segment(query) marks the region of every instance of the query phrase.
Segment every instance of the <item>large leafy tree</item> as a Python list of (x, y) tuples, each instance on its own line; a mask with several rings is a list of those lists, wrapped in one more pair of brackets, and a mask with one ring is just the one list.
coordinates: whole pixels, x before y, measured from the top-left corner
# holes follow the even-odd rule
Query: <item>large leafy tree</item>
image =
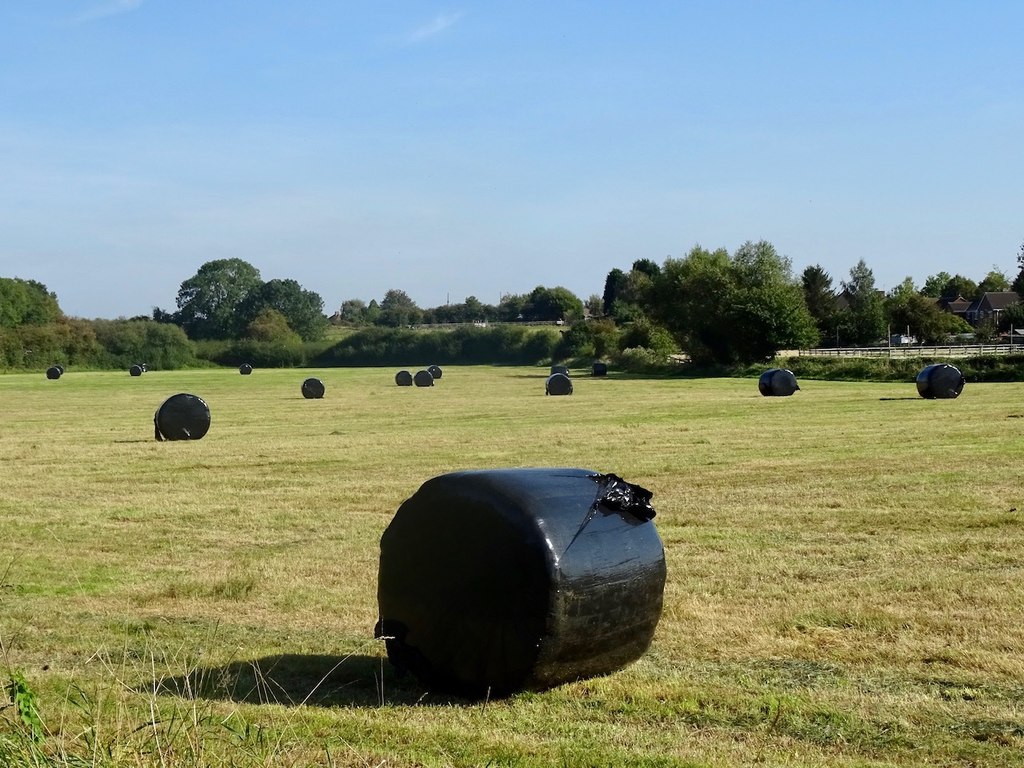
[(994, 266), (986, 275), (978, 285), (978, 289), (979, 295), (986, 292), (1003, 292), (1011, 290), (1009, 279), (1005, 273)]
[(920, 291), (921, 294), (928, 297), (939, 298), (944, 296), (943, 292), (952, 278), (949, 272), (942, 271), (934, 275), (929, 276), (925, 281)]
[(301, 340), (299, 336), (290, 325), (286, 317), (280, 312), (271, 308), (265, 308), (249, 323), (245, 331), (245, 336), (256, 341), (289, 344), (298, 344)]
[(819, 332), (819, 344), (822, 339), (829, 339), (834, 335), (837, 309), (835, 293), (831, 277), (819, 264), (806, 267), (801, 276), (801, 282), (805, 302), (810, 313), (814, 319)]
[(419, 323), (422, 317), (423, 312), (416, 304), (403, 290), (392, 289), (387, 291), (380, 304), (380, 324), (393, 327), (400, 327)]
[(927, 278), (920, 292), (922, 295), (937, 298), (955, 299), (959, 296), (970, 301), (979, 295), (979, 285), (972, 280), (960, 274), (951, 275), (947, 272), (943, 271)]
[(1022, 243), (1018, 252), (1017, 261), (1019, 270), (1017, 275), (1011, 285), (1011, 289), (1023, 297), (1024, 297), (1024, 243)]
[(697, 246), (683, 259), (667, 259), (653, 287), (648, 311), (655, 321), (669, 330), (692, 359), (701, 363), (761, 362), (781, 349), (806, 347), (816, 342), (818, 335), (814, 320), (807, 308), (800, 284), (792, 277), (789, 259), (778, 254), (770, 242), (747, 242), (731, 257), (723, 248), (712, 252)]
[(728, 252), (724, 249), (709, 251), (697, 245), (682, 259), (669, 258), (665, 261), (659, 278), (653, 287), (647, 312), (654, 321), (671, 332), (680, 346), (697, 363), (728, 362), (731, 356), (730, 330), (724, 320), (724, 311), (730, 302), (734, 286)]
[(552, 288), (538, 286), (528, 295), (523, 311), (524, 319), (538, 321), (574, 320), (583, 318), (583, 303), (575, 294), (563, 287), (559, 286)]
[(968, 300), (972, 300), (976, 298), (980, 295), (978, 284), (969, 278), (959, 274), (955, 275), (947, 282), (942, 291), (941, 296), (948, 298), (954, 298), (961, 296)]
[(211, 261), (202, 265), (195, 275), (181, 284), (176, 300), (178, 311), (175, 315), (178, 323), (192, 339), (234, 338), (244, 329), (239, 322), (238, 309), (250, 294), (263, 285), (258, 268), (241, 259), (232, 258)]
[(626, 275), (621, 268), (613, 268), (606, 277), (602, 298), (603, 304), (603, 313), (607, 316), (613, 316), (615, 311), (616, 304), (626, 280)]
[(44, 325), (61, 319), (63, 315), (58, 305), (56, 295), (48, 291), (45, 285), (36, 281), (17, 278), (0, 278), (0, 328), (14, 328), (24, 325)]
[(892, 332), (905, 332), (914, 337), (924, 344), (939, 344), (946, 343), (952, 334), (971, 330), (969, 325), (962, 318), (941, 310), (935, 298), (923, 295), (916, 291), (911, 278), (907, 277), (902, 283), (891, 291), (885, 301), (885, 318)]
[(884, 297), (876, 288), (873, 273), (862, 258), (850, 271), (850, 280), (842, 282), (843, 292), (847, 305), (839, 314), (841, 335), (844, 344), (865, 345), (874, 343), (886, 334), (886, 322), (884, 312)]
[(252, 289), (240, 303), (237, 309), (237, 322), (246, 327), (268, 310), (273, 310), (281, 315), (286, 321), (289, 327), (304, 341), (314, 341), (322, 338), (327, 328), (327, 319), (323, 311), (323, 300), (316, 292), (303, 289), (297, 281), (289, 279), (272, 279)]
[(807, 307), (801, 285), (793, 279), (790, 259), (779, 254), (771, 244), (765, 241), (744, 243), (732, 257), (732, 270), (734, 274), (734, 292), (726, 314), (727, 322), (732, 331), (731, 340), (737, 360), (750, 362), (769, 359), (780, 349), (809, 347), (817, 343), (819, 335), (815, 321)]

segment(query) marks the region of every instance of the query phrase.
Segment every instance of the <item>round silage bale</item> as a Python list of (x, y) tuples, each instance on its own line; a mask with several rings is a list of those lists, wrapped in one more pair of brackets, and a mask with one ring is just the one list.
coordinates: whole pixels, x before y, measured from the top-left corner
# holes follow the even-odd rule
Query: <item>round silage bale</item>
[(318, 399), (323, 398), (325, 391), (325, 387), (322, 381), (317, 378), (310, 377), (304, 380), (302, 384), (301, 390), (304, 398), (309, 399)]
[(546, 379), (545, 386), (545, 395), (571, 395), (573, 392), (573, 385), (571, 379), (567, 374), (561, 373), (553, 373)]
[(395, 383), (399, 386), (413, 386), (413, 375), (407, 370), (400, 370), (395, 376)]
[(167, 399), (154, 414), (155, 435), (157, 440), (199, 440), (208, 432), (211, 422), (210, 409), (202, 398), (188, 393), (179, 393)]
[(759, 379), (758, 386), (760, 393), (764, 396), (790, 396), (800, 389), (794, 374), (789, 369), (773, 368), (763, 373)]
[(608, 367), (606, 362), (602, 361), (594, 361), (592, 369), (592, 375), (596, 377), (600, 377), (607, 376), (608, 371)]
[(46, 371), (46, 375), (47, 379), (51, 380), (55, 380), (60, 378), (63, 372), (62, 368), (59, 366), (50, 366)]
[(434, 379), (438, 379), (442, 378), (443, 373), (441, 368), (436, 365), (431, 365), (426, 369)]
[(137, 364), (133, 364), (129, 370), (130, 376), (136, 377), (141, 376), (143, 372), (143, 368)]
[(551, 365), (549, 373), (554, 374), (558, 373), (570, 376), (568, 367), (564, 365)]
[(427, 370), (420, 370), (415, 375), (413, 379), (414, 383), (417, 387), (430, 387), (434, 386), (434, 381), (435, 377)]
[(961, 393), (965, 385), (965, 379), (960, 370), (954, 366), (946, 363), (936, 363), (928, 366), (921, 371), (916, 378), (916, 386), (921, 397), (929, 399), (950, 399), (957, 398)]
[(390, 663), (417, 676), (428, 687), (475, 696), (503, 696), (522, 690), (540, 690), (581, 678), (610, 673), (638, 659), (649, 646), (661, 614), (666, 571), (663, 545), (652, 522), (651, 493), (611, 475), (570, 468), (459, 471), (428, 480), (399, 509), (381, 538), (378, 589), (379, 619), (375, 634), (384, 638)]
[(252, 364), (247, 363), (243, 363), (239, 368), (239, 373), (242, 375), (251, 375), (253, 370)]

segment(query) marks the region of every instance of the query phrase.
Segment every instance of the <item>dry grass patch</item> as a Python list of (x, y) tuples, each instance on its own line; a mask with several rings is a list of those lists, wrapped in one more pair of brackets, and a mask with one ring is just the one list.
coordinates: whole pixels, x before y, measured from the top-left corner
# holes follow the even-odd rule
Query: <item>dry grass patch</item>
[[(16, 765), (537, 765), (1024, 765), (1024, 637), (1024, 504), (1020, 484), (1023, 384), (969, 385), (955, 401), (922, 401), (912, 384), (805, 383), (793, 398), (762, 398), (754, 380), (686, 381), (575, 377), (572, 397), (544, 397), (545, 368), (446, 367), (444, 378), (430, 389), (395, 387), (391, 369), (235, 372), (67, 373), (58, 381), (27, 375), (0, 376), (0, 520), (6, 544), (0, 565), (0, 672), (25, 674), (46, 731), (38, 744), (25, 735), (9, 691), (0, 708), (0, 758)], [(491, 702), (450, 701), (394, 675), (373, 635), (380, 535), (399, 506), (426, 479), (454, 469), (563, 465), (613, 472), (652, 490), (668, 566), (665, 607), (653, 647), (638, 663), (615, 675)], [(212, 429), (201, 441), (156, 443), (151, 425), (155, 408), (177, 391), (198, 394), (211, 406)], [(325, 381), (325, 399), (302, 399), (300, 384), (309, 375)]]

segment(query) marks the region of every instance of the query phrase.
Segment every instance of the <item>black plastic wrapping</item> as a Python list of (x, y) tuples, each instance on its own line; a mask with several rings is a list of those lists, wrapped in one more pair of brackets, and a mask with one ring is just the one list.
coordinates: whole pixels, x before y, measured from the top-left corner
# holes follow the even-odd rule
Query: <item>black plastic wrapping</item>
[(399, 386), (413, 386), (413, 375), (407, 370), (402, 370), (395, 374), (395, 383)]
[(396, 667), (412, 672), (428, 687), (475, 696), (502, 696), (521, 690), (540, 690), (577, 679), (610, 673), (638, 659), (648, 649), (661, 614), (666, 568), (662, 543), (651, 521), (650, 493), (615, 476), (574, 468), (533, 468), (457, 472), (432, 478), (401, 506), (382, 537), (378, 589), (379, 616), (376, 634), (385, 638), (389, 659)]
[(63, 373), (63, 369), (59, 366), (52, 366), (46, 370), (46, 375), (47, 379), (51, 380), (55, 380), (60, 378)]
[(142, 375), (143, 369), (141, 365), (136, 364), (131, 366), (129, 370), (130, 376), (137, 377)]
[(607, 376), (608, 371), (608, 367), (606, 362), (601, 361), (597, 361), (593, 363), (592, 370), (592, 375), (596, 377), (600, 377)]
[(436, 365), (431, 365), (426, 369), (431, 375), (434, 379), (438, 379), (442, 378), (443, 373), (441, 368)]
[(764, 372), (759, 379), (758, 386), (760, 393), (764, 396), (790, 396), (800, 389), (794, 374), (789, 369), (773, 368)]
[(434, 381), (435, 377), (427, 370), (420, 370), (414, 375), (413, 380), (416, 387), (430, 387), (434, 386)]
[(545, 383), (545, 395), (571, 395), (573, 392), (573, 386), (571, 378), (568, 375), (560, 373), (554, 373), (549, 376)]
[(309, 399), (319, 399), (324, 397), (325, 391), (325, 387), (322, 381), (316, 378), (307, 378), (302, 384), (301, 390), (304, 398)]
[(253, 368), (251, 364), (247, 363), (243, 363), (239, 368), (240, 375), (251, 375)]
[(568, 367), (564, 365), (551, 365), (549, 373), (554, 374), (559, 373), (568, 376), (570, 375)]
[(960, 370), (954, 366), (946, 363), (937, 363), (926, 367), (918, 375), (916, 379), (916, 386), (921, 397), (929, 399), (950, 399), (957, 398), (961, 393), (965, 385), (965, 379)]
[(156, 412), (154, 418), (155, 434), (156, 440), (198, 440), (205, 436), (211, 424), (211, 412), (205, 401), (198, 396), (186, 393), (179, 393), (167, 399)]

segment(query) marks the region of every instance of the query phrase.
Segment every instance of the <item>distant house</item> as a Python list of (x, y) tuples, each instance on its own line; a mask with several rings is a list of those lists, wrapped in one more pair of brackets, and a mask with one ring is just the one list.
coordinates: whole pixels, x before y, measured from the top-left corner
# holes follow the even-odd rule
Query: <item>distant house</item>
[(958, 294), (955, 298), (947, 297), (942, 297), (936, 300), (938, 307), (942, 310), (948, 312), (966, 320), (966, 314), (972, 303)]
[(1010, 291), (1004, 292), (987, 292), (970, 304), (964, 315), (965, 319), (972, 325), (976, 325), (981, 322), (989, 319), (998, 324), (1000, 314), (1010, 306), (1020, 303), (1020, 297), (1016, 292)]

